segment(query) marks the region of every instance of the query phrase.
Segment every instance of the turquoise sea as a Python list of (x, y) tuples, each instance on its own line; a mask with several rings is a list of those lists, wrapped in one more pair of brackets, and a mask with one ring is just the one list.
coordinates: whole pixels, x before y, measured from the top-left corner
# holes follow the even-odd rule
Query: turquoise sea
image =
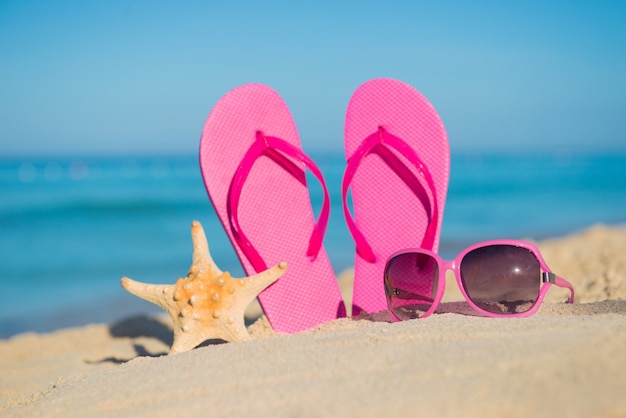
[[(43, 331), (95, 322), (112, 322), (133, 314), (160, 311), (156, 307), (124, 292), (118, 281), (124, 274), (140, 281), (170, 283), (187, 272), (191, 259), (190, 222), (197, 218), (204, 226), (214, 258), (221, 268), (242, 276), (242, 270), (206, 194), (195, 156), (128, 157), (21, 158), (0, 160), (0, 339), (26, 331)], [(467, 245), (480, 240), (496, 238), (541, 238), (566, 234), (597, 223), (618, 224), (626, 222), (626, 154), (453, 154), (440, 253), (447, 259)], [(311, 154), (324, 173), (331, 195), (332, 208), (325, 246), (337, 273), (353, 264), (354, 247), (342, 217), (340, 185), (345, 164), (342, 154)], [(319, 206), (320, 191), (312, 187), (312, 204)]]

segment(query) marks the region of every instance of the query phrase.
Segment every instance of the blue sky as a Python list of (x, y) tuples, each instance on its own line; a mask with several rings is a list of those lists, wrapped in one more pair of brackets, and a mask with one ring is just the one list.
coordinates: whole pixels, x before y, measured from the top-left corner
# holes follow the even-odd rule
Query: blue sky
[(21, 154), (195, 154), (203, 124), (214, 103), (227, 91), (244, 83), (257, 82), (273, 86), (291, 107), (305, 150), (343, 150), (343, 120), (347, 103), (354, 89), (369, 78), (393, 77), (414, 85), (435, 105), (447, 127), (452, 150), (616, 150), (626, 150), (626, 3), (609, 1), (327, 1), (133, 1), (2, 1), (0, 5), (0, 157)]

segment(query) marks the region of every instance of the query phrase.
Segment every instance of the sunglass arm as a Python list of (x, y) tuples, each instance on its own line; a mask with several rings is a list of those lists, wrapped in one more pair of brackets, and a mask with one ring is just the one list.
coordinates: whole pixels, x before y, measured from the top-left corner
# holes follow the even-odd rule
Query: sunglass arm
[(557, 286), (563, 288), (568, 288), (570, 291), (570, 297), (568, 303), (574, 303), (574, 289), (572, 285), (568, 281), (563, 278), (558, 276), (551, 272), (542, 272), (542, 282), (555, 284)]

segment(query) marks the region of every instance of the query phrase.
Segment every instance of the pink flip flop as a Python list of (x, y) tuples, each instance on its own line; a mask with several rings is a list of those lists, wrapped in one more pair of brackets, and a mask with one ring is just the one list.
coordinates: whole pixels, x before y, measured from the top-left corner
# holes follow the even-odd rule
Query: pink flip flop
[[(363, 84), (354, 93), (348, 105), (345, 124), (345, 150), (347, 161), (342, 187), (345, 219), (356, 245), (353, 303), (353, 316), (363, 311), (373, 313), (387, 309), (383, 281), (384, 267), (388, 257), (402, 248), (421, 247), (437, 252), (449, 177), (449, 148), (446, 131), (437, 113), (428, 100), (412, 87), (400, 81), (389, 79), (374, 79)], [(347, 201), (349, 188), (351, 192), (354, 219), (350, 212)]]
[[(322, 243), (328, 220), (330, 207), (328, 193), (322, 174), (316, 165), (302, 150), (295, 124), (288, 108), (279, 95), (269, 87), (257, 84), (247, 84), (234, 89), (221, 98), (208, 116), (202, 134), (200, 148), (200, 165), (207, 192), (247, 274), (259, 272), (281, 261), (287, 261), (287, 272), (276, 282), (259, 295), (258, 299), (273, 329), (281, 333), (297, 332), (345, 315), (345, 306), (332, 268)], [(317, 222), (314, 217), (306, 182), (305, 169), (309, 170), (322, 184), (325, 197)]]

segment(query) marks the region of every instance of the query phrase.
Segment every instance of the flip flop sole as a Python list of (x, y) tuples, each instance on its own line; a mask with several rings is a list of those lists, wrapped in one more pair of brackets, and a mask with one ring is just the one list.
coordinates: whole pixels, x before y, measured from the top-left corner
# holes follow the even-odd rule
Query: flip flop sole
[[(368, 262), (357, 253), (355, 260), (355, 275), (353, 299), (353, 312), (357, 313), (362, 310), (372, 313), (387, 309), (383, 283), (384, 264), (391, 254), (404, 248), (420, 247), (429, 222), (428, 210), (412, 190), (385, 161), (375, 154), (370, 154), (362, 160), (351, 182), (351, 190), (354, 218), (356, 225), (372, 248), (376, 258), (375, 262)], [(390, 79), (375, 79), (362, 84), (354, 93), (348, 105), (345, 122), (345, 151), (348, 161), (365, 139), (381, 128), (401, 139), (413, 149), (432, 176), (436, 192), (438, 211), (438, 223), (432, 250), (437, 252), (449, 177), (450, 162), (447, 135), (441, 119), (429, 101), (412, 87), (399, 81)], [(395, 150), (391, 151), (420, 179), (424, 178), (407, 159)]]
[[(293, 162), (302, 169), (302, 176), (294, 176), (266, 155), (261, 155), (254, 163), (241, 191), (238, 208), (239, 226), (268, 267), (284, 260), (288, 266), (287, 272), (275, 283), (260, 294), (258, 298), (268, 319), (276, 332), (293, 333), (345, 315), (345, 308), (332, 267), (323, 246), (313, 261), (306, 254), (315, 220), (304, 175), (304, 164)], [(301, 145), (295, 125), (289, 110), (279, 95), (269, 87), (257, 84), (248, 84), (230, 91), (216, 104), (206, 120), (200, 144), (200, 163), (203, 177), (209, 197), (233, 245), (246, 272), (250, 275), (256, 271), (238, 244), (232, 231), (227, 208), (229, 189), (240, 164), (259, 131), (268, 136), (277, 137), (301, 150)]]

